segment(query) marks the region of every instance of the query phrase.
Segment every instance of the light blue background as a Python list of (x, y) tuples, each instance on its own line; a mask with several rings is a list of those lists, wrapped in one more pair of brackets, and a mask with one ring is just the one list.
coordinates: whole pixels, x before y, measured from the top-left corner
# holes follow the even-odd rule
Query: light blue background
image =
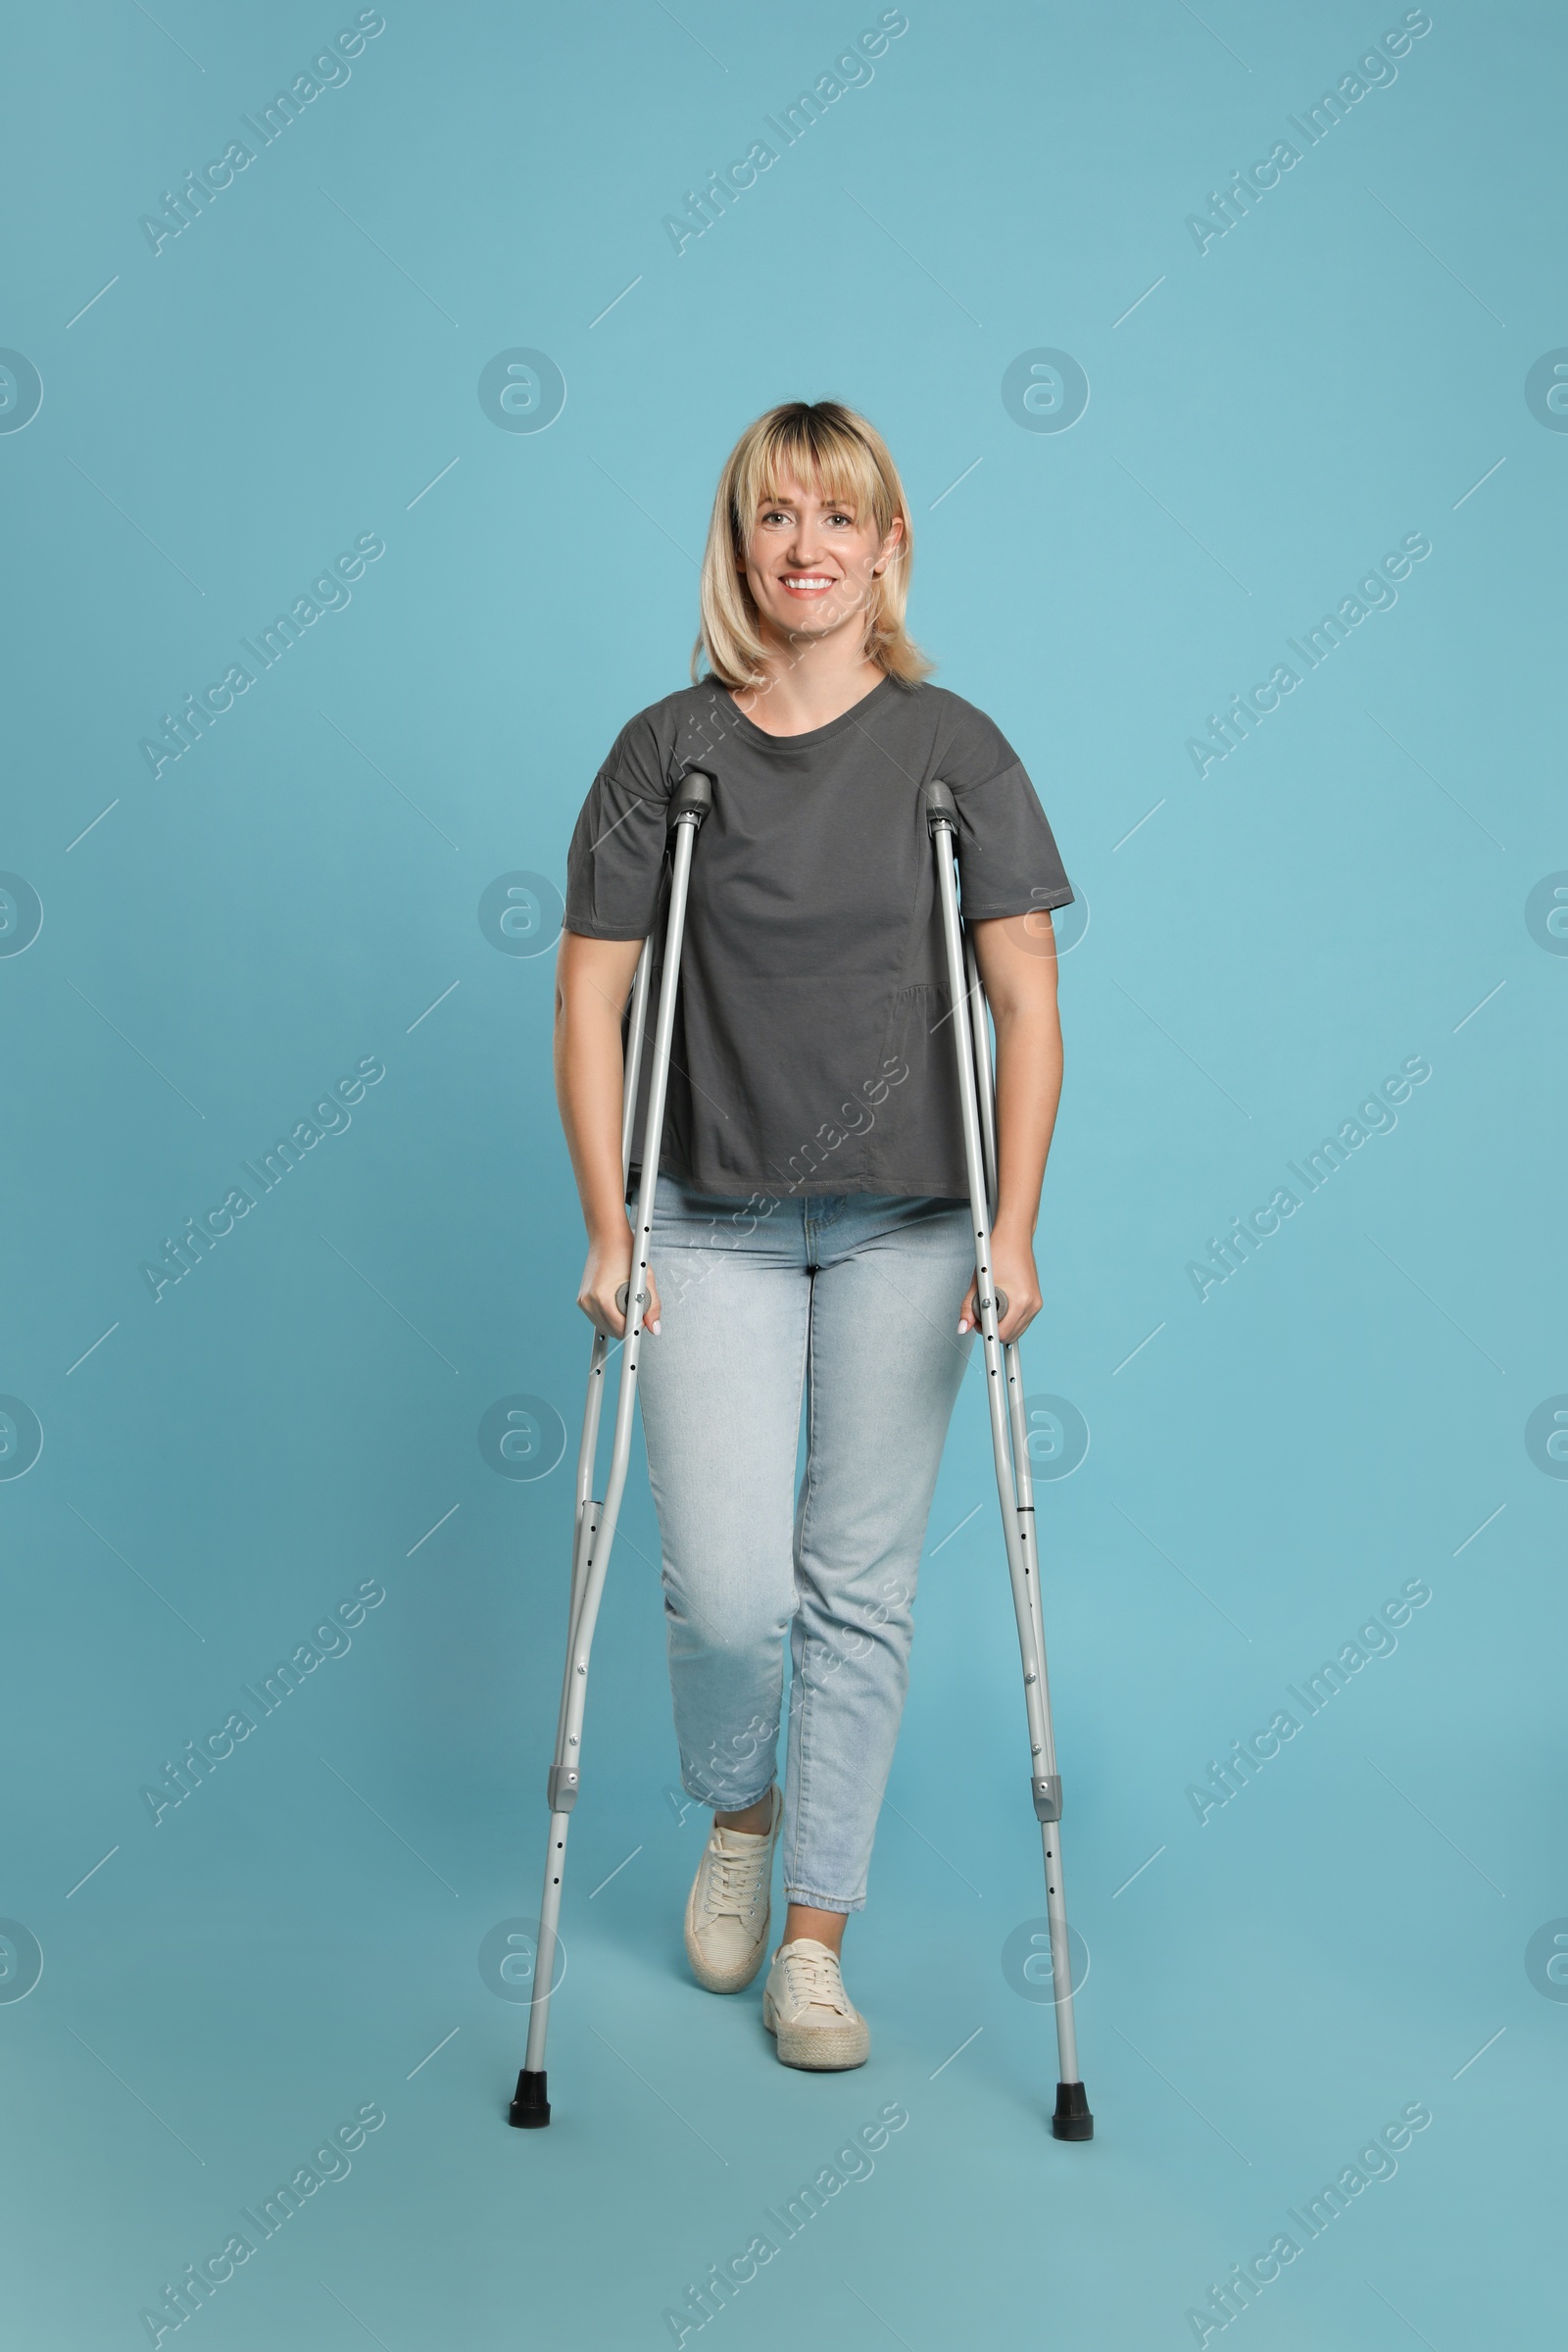
[[(661, 222), (879, 12), (400, 4), (334, 88), (156, 257), (137, 225), (354, 18), (172, 1), (12, 11), (1, 334), (41, 372), (43, 405), (0, 440), (9, 694), (0, 864), (26, 879), (44, 926), (6, 959), (8, 1310), (0, 1371), (44, 1433), (30, 1471), (1, 1487), (11, 1794), (2, 1910), (39, 1939), (44, 1970), (28, 1997), (0, 2005), (17, 2340), (77, 2349), (146, 2342), (138, 2316), (365, 2101), (386, 2126), (216, 2297), (201, 2338), (213, 2349), (659, 2344), (663, 2313), (890, 2099), (911, 2119), (711, 2327), (735, 2346), (987, 2342), (1138, 2351), (1195, 2341), (1187, 2312), (1413, 2100), (1434, 2116), (1391, 2180), (1373, 2184), (1237, 2324), (1254, 2352), (1539, 2341), (1559, 2232), (1567, 2007), (1527, 1975), (1526, 1947), (1568, 1909), (1558, 1817), (1563, 1485), (1523, 1442), (1542, 1400), (1564, 1391), (1560, 1072), (1568, 963), (1527, 929), (1529, 893), (1567, 866), (1558, 710), (1564, 438), (1527, 408), (1524, 380), (1567, 339), (1556, 220), (1565, 42), (1547, 6), (1439, 6), (1390, 86), (1371, 91), (1231, 232), (1200, 253), (1186, 223), (1390, 26), (1399, 7), (914, 5), (872, 78), (677, 256)], [(563, 881), (582, 794), (623, 719), (684, 681), (706, 513), (738, 430), (781, 398), (839, 397), (867, 412), (903, 467), (917, 524), (912, 622), (943, 681), (995, 715), (1034, 776), (1093, 919), (1062, 969), (1069, 1072), (1039, 1234), (1046, 1307), (1023, 1347), (1031, 1388), (1070, 1397), (1093, 1434), (1071, 1478), (1045, 1487), (1048, 1625), (1066, 1792), (1069, 1902), (1093, 1960), (1079, 2007), (1091, 2147), (1057, 2145), (1044, 2122), (1054, 2079), (1049, 2010), (1016, 1996), (1000, 1965), (1018, 1924), (1043, 1909), (1016, 1663), (978, 1368), (960, 1400), (931, 1525), (906, 1724), (867, 1911), (848, 1947), (874, 2056), (863, 2074), (814, 2080), (780, 2069), (752, 1994), (721, 2005), (688, 1981), (678, 1915), (702, 1834), (664, 1793), (675, 1777), (654, 1560), (658, 1544), (639, 1460), (596, 1653), (585, 1792), (575, 1820), (548, 2134), (503, 2121), (526, 2012), (493, 1997), (477, 1969), (481, 1939), (537, 1901), (587, 1331), (573, 1303), (582, 1234), (548, 1073), (552, 959), (497, 952), (476, 907), (499, 875)], [(363, 532), (387, 553), (207, 737), (154, 782), (137, 745)], [(1257, 1255), (1200, 1304), (1184, 1267), (1408, 1055), (1432, 1077)], [(137, 1792), (365, 1579), (387, 1594), (335, 1658), (155, 1829)], [(155, 1306), (138, 1267), (364, 1055), (386, 1076), (327, 1140)], [(1434, 551), (1224, 763), (1200, 780), (1183, 745), (1409, 532)], [(1200, 1825), (1185, 1790), (1411, 1577), (1433, 1598), (1229, 1806)], [(565, 408), (547, 432), (504, 432), (480, 410), (480, 370), (498, 352), (544, 350), (564, 373)], [(1020, 430), (1002, 403), (1005, 368), (1037, 347), (1069, 351), (1088, 372), (1088, 411), (1069, 432)], [(476, 1431), (498, 1399), (544, 1397), (571, 1431), (566, 1460), (535, 1481), (504, 1479)]]

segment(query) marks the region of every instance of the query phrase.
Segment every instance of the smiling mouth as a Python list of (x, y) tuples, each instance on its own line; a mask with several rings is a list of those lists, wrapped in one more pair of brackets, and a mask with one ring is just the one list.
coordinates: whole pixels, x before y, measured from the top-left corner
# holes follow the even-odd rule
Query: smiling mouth
[(781, 574), (783, 586), (791, 593), (814, 595), (823, 593), (837, 585), (837, 580), (829, 575), (813, 574)]

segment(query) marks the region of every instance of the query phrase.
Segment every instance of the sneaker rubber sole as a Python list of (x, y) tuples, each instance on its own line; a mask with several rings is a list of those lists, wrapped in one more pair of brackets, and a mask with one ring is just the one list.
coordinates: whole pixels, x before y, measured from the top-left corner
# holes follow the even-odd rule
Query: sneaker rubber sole
[(862, 2017), (832, 2027), (799, 2027), (780, 2019), (771, 1995), (764, 1991), (762, 2015), (765, 2029), (775, 2036), (780, 2062), (806, 2071), (847, 2071), (867, 2062), (870, 2046), (869, 2029)]

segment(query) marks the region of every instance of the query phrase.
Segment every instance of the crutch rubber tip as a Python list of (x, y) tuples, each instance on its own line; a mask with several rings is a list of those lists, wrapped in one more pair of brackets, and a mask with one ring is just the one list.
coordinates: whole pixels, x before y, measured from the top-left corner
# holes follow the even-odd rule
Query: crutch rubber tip
[(509, 2111), (509, 2121), (514, 2127), (526, 2129), (547, 2127), (551, 2119), (551, 2110), (547, 2092), (547, 2074), (543, 2071), (535, 2072), (519, 2071), (516, 2089)]
[(1085, 2085), (1081, 2082), (1072, 2083), (1058, 2083), (1055, 2109), (1052, 2121), (1052, 2132), (1056, 2138), (1069, 2141), (1088, 2141), (1094, 2137), (1094, 2120), (1088, 2104)]

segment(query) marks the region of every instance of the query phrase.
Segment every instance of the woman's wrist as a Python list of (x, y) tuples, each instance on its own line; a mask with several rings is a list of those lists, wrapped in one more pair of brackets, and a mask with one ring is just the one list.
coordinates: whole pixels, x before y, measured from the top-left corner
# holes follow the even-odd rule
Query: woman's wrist
[(625, 1203), (621, 1202), (612, 1207), (599, 1209), (592, 1213), (585, 1212), (585, 1226), (590, 1247), (595, 1249), (615, 1248), (630, 1240), (630, 1222)]
[(999, 1241), (1008, 1246), (1020, 1246), (1032, 1250), (1036, 1220), (1035, 1216), (1012, 1210), (1004, 1202), (999, 1206), (991, 1228), (993, 1242)]

